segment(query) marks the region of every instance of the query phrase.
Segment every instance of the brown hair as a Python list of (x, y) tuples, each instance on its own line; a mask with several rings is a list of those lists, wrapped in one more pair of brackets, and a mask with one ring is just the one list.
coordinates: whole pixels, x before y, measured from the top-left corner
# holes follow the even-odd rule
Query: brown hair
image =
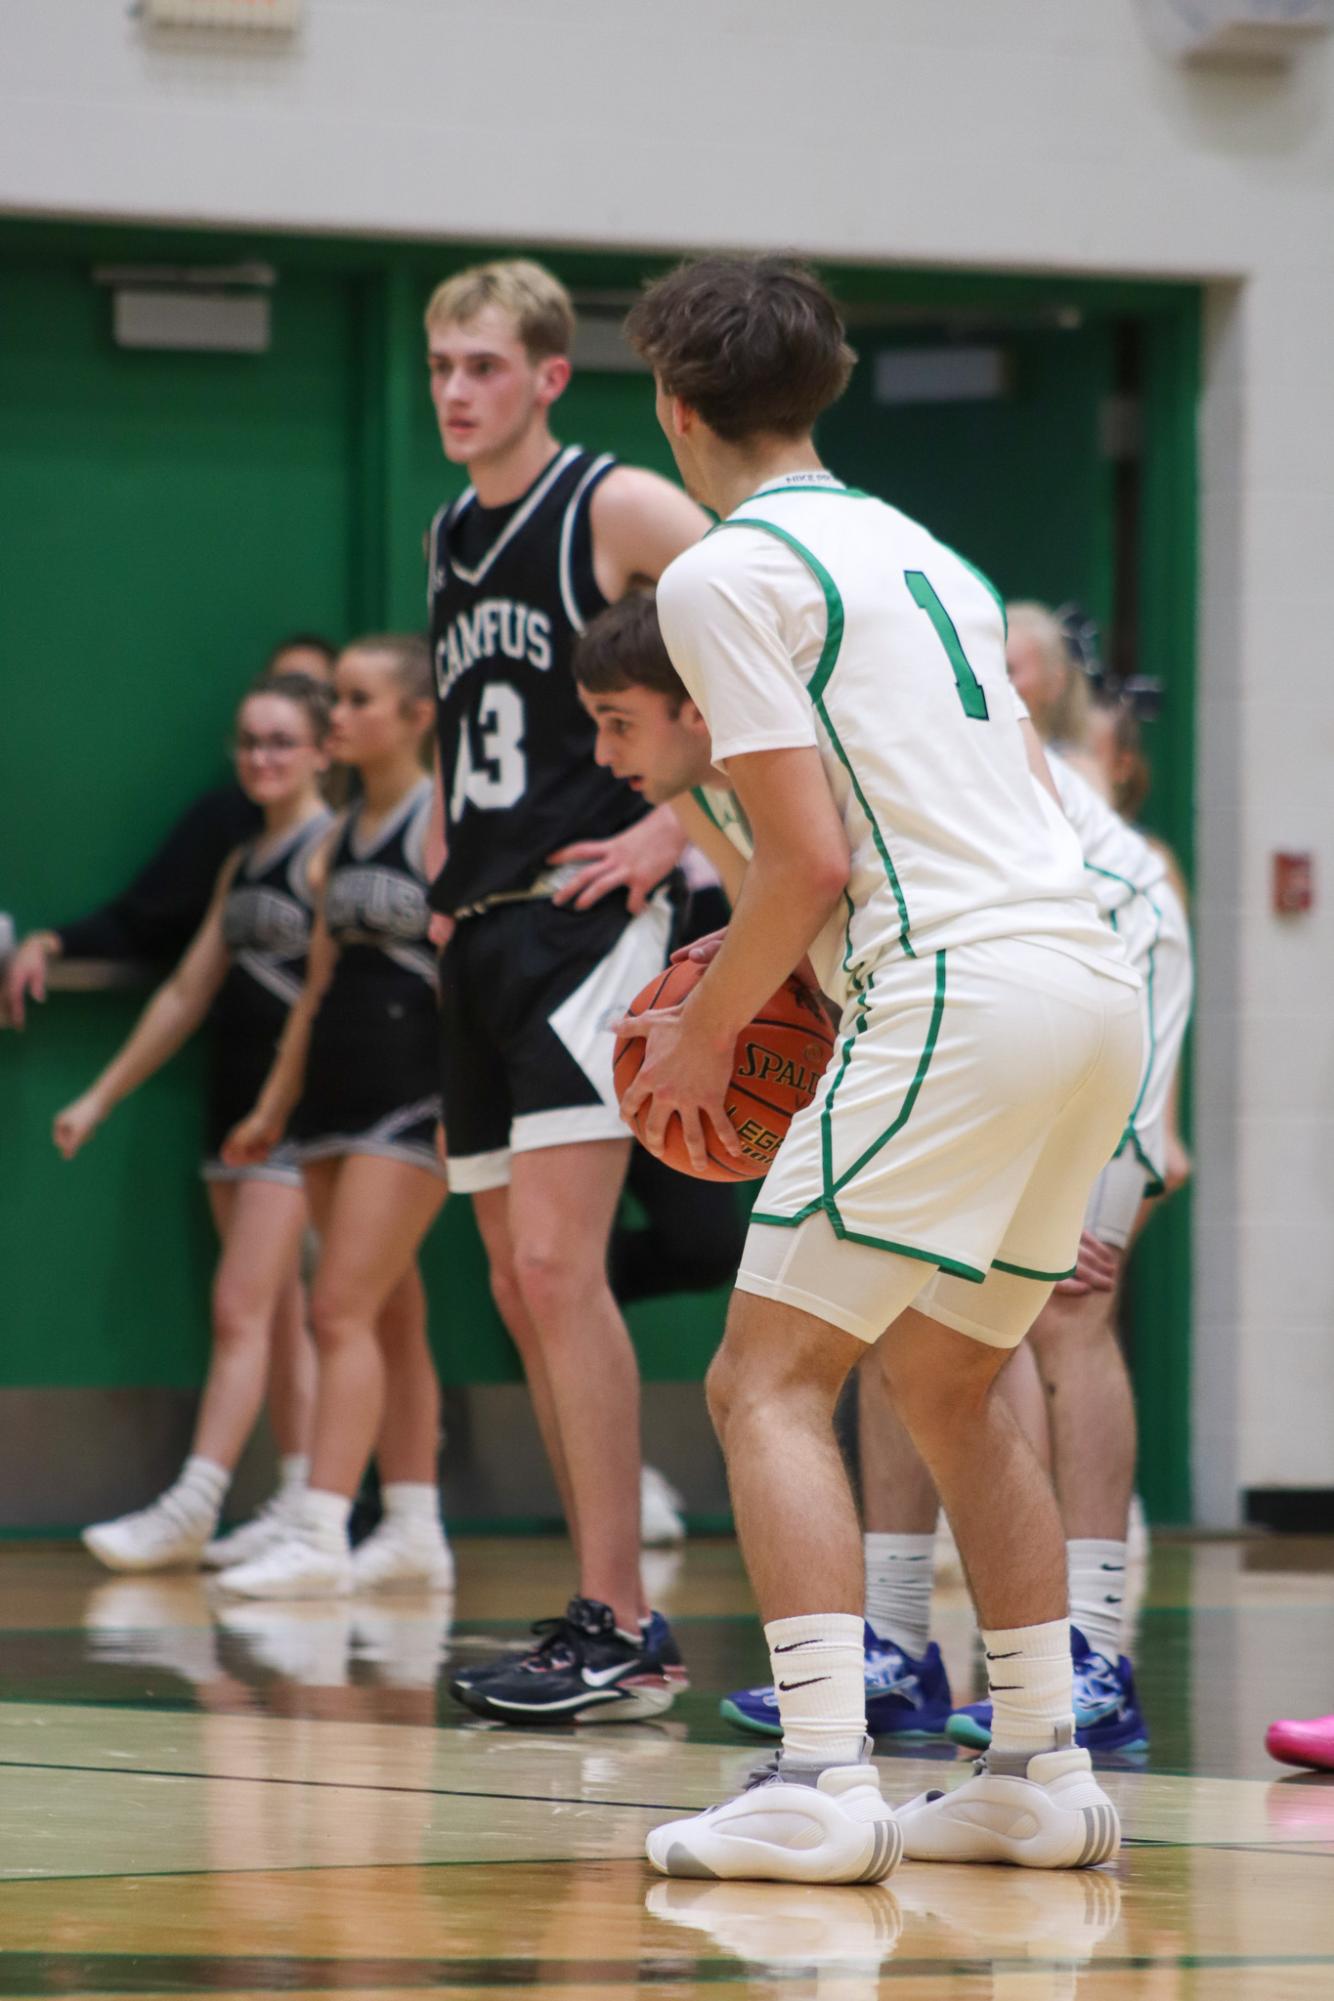
[(247, 690), (238, 710), (238, 715), (248, 701), (258, 696), (274, 696), (288, 701), (305, 714), (315, 745), (322, 745), (329, 731), (333, 697), (329, 685), (304, 672), (263, 673)]
[(1137, 820), (1147, 800), (1151, 785), (1151, 772), (1143, 747), (1143, 738), (1139, 718), (1130, 699), (1121, 691), (1099, 692), (1094, 701), (1094, 708), (1110, 716), (1113, 749), (1116, 753), (1111, 774), (1112, 806), (1121, 817), (1132, 823)]
[(648, 592), (632, 591), (594, 618), (576, 641), (572, 661), (575, 680), (591, 694), (611, 694), (633, 687), (644, 687), (668, 697), (678, 709), (687, 692), (672, 663), (661, 633), (654, 597)]
[(533, 260), (515, 259), (474, 266), (455, 274), (435, 288), (425, 311), (426, 330), (444, 323), (467, 324), (492, 304), (501, 308), (512, 320), (531, 362), (570, 353), (576, 325), (574, 308), (565, 287), (547, 269)]
[(651, 366), (664, 392), (687, 403), (719, 437), (733, 444), (763, 433), (791, 439), (809, 434), (819, 416), (843, 394), (856, 358), (844, 338), (844, 328), (833, 299), (810, 267), (785, 257), (714, 257), (688, 261), (651, 285), (629, 313), (625, 330), (630, 345)]
[(344, 655), (355, 652), (377, 655), (387, 660), (405, 703), (432, 699), (434, 690), (431, 650), (425, 638), (418, 633), (384, 633), (360, 636), (348, 641), (342, 650)]

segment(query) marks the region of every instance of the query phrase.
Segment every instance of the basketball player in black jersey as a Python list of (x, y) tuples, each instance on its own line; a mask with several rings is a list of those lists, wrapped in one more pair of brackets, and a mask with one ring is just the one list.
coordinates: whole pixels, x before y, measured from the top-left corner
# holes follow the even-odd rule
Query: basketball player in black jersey
[(684, 1679), (664, 1622), (645, 1607), (640, 1587), (638, 1378), (632, 1347), (606, 1280), (607, 1242), (630, 1151), (612, 1088), (610, 1018), (666, 960), (671, 917), (664, 884), (683, 847), (679, 826), (594, 763), (594, 731), (576, 696), (569, 653), (585, 622), (641, 579), (652, 580), (708, 526), (697, 506), (660, 477), (555, 440), (549, 413), (569, 381), (574, 315), (565, 289), (541, 266), (516, 260), (460, 273), (437, 289), (425, 316), (431, 389), (446, 458), (467, 467), (473, 485), (432, 524), (430, 602), (437, 705), (437, 870), (431, 899), (449, 934), (442, 965), (444, 1123), (451, 1187), (472, 1195), (499, 1306), (518, 1344), (579, 1560), (579, 1593), (535, 1657), (455, 1677), (453, 1692), (477, 1712), (503, 1720), (598, 1714), (624, 1720), (666, 1708)]

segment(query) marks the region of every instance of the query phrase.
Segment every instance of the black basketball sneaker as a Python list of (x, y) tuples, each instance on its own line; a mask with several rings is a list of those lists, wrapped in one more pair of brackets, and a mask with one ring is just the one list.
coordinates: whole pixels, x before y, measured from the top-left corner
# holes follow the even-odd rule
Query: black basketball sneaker
[(688, 1677), (670, 1627), (660, 1613), (654, 1613), (634, 1638), (618, 1628), (610, 1606), (576, 1596), (562, 1617), (537, 1622), (532, 1629), (539, 1642), (532, 1652), (461, 1672), (449, 1684), (451, 1694), (477, 1716), (512, 1723), (566, 1721), (629, 1722), (662, 1715), (688, 1686)]

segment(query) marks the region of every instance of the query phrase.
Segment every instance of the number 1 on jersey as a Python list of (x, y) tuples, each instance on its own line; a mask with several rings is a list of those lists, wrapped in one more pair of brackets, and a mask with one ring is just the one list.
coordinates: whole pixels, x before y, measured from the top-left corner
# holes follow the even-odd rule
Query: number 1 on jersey
[(964, 713), (971, 719), (988, 720), (989, 712), (985, 692), (968, 661), (951, 618), (925, 574), (919, 571), (905, 571), (904, 576), (909, 592), (920, 609), (927, 614), (950, 662)]

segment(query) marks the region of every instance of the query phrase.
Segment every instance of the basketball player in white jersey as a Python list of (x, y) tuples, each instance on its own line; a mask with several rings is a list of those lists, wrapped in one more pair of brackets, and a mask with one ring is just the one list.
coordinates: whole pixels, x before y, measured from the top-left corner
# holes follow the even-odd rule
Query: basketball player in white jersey
[[(812, 1106), (793, 1121), (752, 1220), (727, 1330), (708, 1382), (749, 1572), (766, 1623), (784, 1742), (773, 1775), (722, 1806), (653, 1831), (648, 1858), (666, 1874), (875, 1882), (906, 1852), (914, 1858), (1079, 1867), (1111, 1859), (1120, 1844), (1116, 1815), (1075, 1743), (1063, 1535), (1052, 1489), (993, 1384), (1075, 1254), (1088, 1190), (1122, 1134), (1142, 1067), (1139, 982), (1100, 920), (1038, 744), (1005, 675), (1002, 608), (986, 581), (912, 520), (840, 483), (819, 464), (811, 428), (844, 388), (852, 362), (835, 309), (813, 275), (780, 261), (717, 258), (680, 268), (652, 288), (630, 315), (629, 338), (655, 371), (658, 413), (689, 491), (719, 514), (720, 528), (666, 569), (657, 603), (666, 645), (752, 831), (753, 854), (723, 946), (684, 1005), (636, 1018), (646, 1057), (624, 1104), (654, 1146), (675, 1114), (693, 1158), (702, 1158), (703, 1120), (726, 1136), (724, 1100), (735, 1036), (804, 954), (844, 1012), (842, 1042)], [(957, 1788), (890, 1810), (866, 1756), (860, 1535), (831, 1420), (847, 1370), (891, 1327), (879, 1349), (894, 1400), (954, 1519), (986, 1644), (995, 1717), (986, 1768)]]
[(551, 411), (570, 380), (574, 312), (563, 286), (540, 265), (517, 259), (456, 273), (434, 293), (425, 316), (430, 383), (444, 454), (472, 483), (432, 524), (430, 602), (437, 707), (436, 824), (432, 900), (450, 932), (441, 963), (443, 1118), (451, 1189), (470, 1194), (489, 1258), (494, 1293), (519, 1349), (578, 1556), (578, 1593), (532, 1654), (458, 1671), (450, 1691), (472, 1711), (498, 1721), (629, 1719), (667, 1707), (684, 1681), (673, 1638), (641, 1593), (638, 1380), (633, 1348), (607, 1282), (607, 1242), (630, 1152), (615, 1102), (606, 1019), (664, 965), (672, 913), (663, 884), (684, 846), (678, 826), (593, 763), (594, 729), (578, 703), (568, 664), (576, 633), (638, 578), (653, 579), (707, 528), (700, 508), (661, 476), (555, 440)]

